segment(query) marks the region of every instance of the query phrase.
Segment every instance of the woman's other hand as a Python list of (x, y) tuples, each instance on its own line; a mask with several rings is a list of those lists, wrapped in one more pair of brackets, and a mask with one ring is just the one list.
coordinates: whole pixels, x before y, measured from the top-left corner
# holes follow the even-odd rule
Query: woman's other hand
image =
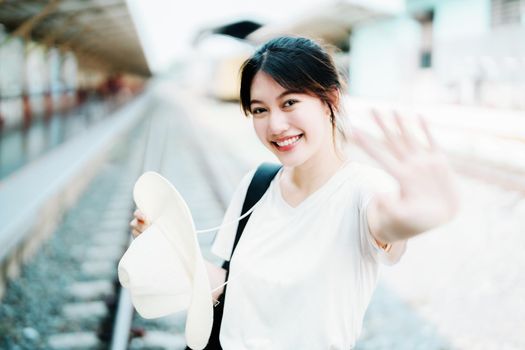
[(138, 209), (137, 208), (134, 212), (134, 219), (130, 222), (130, 226), (132, 229), (132, 234), (135, 239), (138, 236), (147, 229), (150, 225), (150, 223), (142, 212)]

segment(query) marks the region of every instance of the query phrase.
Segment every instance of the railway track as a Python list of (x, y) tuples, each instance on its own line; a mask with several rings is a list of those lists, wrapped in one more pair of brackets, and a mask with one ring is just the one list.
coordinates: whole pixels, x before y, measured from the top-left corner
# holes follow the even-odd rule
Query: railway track
[(135, 130), (112, 149), (108, 161), (73, 207), (64, 214), (62, 221), (46, 242), (42, 244), (29, 262), (21, 268), (20, 275), (8, 283), (6, 292), (0, 305), (0, 349), (104, 349), (111, 336), (117, 288), (115, 281), (115, 267), (129, 237), (127, 225), (132, 212), (131, 189), (139, 170), (140, 159), (135, 155), (126, 156), (127, 147), (137, 147), (137, 139), (142, 137), (139, 130)]
[[(165, 321), (146, 321), (135, 315), (126, 290), (121, 289), (116, 276), (118, 262), (130, 241), (129, 224), (134, 208), (132, 190), (135, 181), (141, 173), (147, 170), (159, 171), (176, 185), (188, 200), (198, 227), (209, 227), (219, 224), (228, 199), (227, 184), (215, 173), (218, 159), (212, 159), (205, 151), (186, 118), (176, 118), (166, 110), (153, 109), (148, 120), (135, 129), (115, 146), (109, 161), (91, 183), (79, 200), (64, 216), (63, 221), (25, 266), (19, 266), (19, 276), (9, 281), (5, 295), (0, 305), (0, 349), (116, 349), (165, 347), (166, 343), (184, 345), (183, 332), (177, 332), (182, 315), (177, 315), (175, 324)], [(199, 237), (204, 246), (212, 244), (213, 232)], [(214, 260), (208, 251), (208, 259)]]

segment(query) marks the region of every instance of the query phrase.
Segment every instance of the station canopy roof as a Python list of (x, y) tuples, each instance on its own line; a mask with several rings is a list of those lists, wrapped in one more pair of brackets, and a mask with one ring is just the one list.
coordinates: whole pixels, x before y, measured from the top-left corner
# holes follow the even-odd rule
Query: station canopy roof
[(46, 46), (53, 46), (63, 49), (73, 51), (82, 63), (112, 71), (126, 72), (146, 76), (151, 74), (134, 25), (125, 0), (0, 0), (0, 22), (10, 35), (18, 36), (38, 42)]
[(231, 22), (212, 28), (205, 28), (196, 35), (194, 43), (211, 34), (222, 34), (245, 40), (250, 43), (258, 45), (274, 37), (282, 35), (299, 35), (321, 39), (340, 48), (344, 51), (349, 50), (349, 38), (353, 29), (357, 26), (368, 22), (398, 14), (404, 11), (404, 2), (397, 0), (341, 0), (337, 1), (328, 1), (308, 6), (297, 6), (298, 10), (293, 12), (287, 18), (262, 24), (248, 20), (237, 22)]
[(258, 29), (246, 36), (246, 39), (257, 44), (261, 43), (275, 36), (289, 34), (308, 36), (322, 39), (344, 50), (348, 50), (349, 38), (353, 28), (361, 24), (385, 17), (389, 17), (400, 12), (403, 8), (402, 3), (397, 3), (393, 0), (390, 4), (392, 6), (385, 6), (385, 3), (377, 0), (373, 1), (351, 0), (343, 0), (335, 2), (329, 2), (322, 6), (318, 6), (298, 16), (292, 17), (288, 20), (269, 24)]

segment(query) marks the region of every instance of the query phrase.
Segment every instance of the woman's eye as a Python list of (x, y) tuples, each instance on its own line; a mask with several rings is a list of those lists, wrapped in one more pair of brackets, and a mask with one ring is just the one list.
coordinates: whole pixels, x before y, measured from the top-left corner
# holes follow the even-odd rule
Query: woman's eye
[(286, 107), (293, 105), (299, 101), (291, 99), (289, 100), (287, 100), (284, 104), (285, 108)]
[(254, 115), (264, 113), (262, 112), (267, 111), (263, 108), (254, 108), (251, 113), (254, 114)]

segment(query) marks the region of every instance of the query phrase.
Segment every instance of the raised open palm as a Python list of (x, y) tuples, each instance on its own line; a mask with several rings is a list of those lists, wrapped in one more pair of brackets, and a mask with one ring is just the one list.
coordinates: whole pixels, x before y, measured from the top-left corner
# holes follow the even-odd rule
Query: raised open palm
[(400, 190), (398, 196), (380, 195), (376, 198), (376, 208), (388, 217), (389, 231), (400, 231), (409, 236), (426, 231), (448, 221), (456, 214), (459, 204), (459, 197), (454, 174), (444, 154), (438, 147), (424, 119), (419, 116), (419, 123), (425, 137), (425, 142), (421, 142), (411, 133), (402, 117), (394, 112), (395, 128), (387, 126), (384, 117), (374, 110), (372, 114), (376, 123), (382, 131), (386, 148), (361, 130), (354, 130), (353, 134), (356, 144), (375, 160), (399, 182)]

